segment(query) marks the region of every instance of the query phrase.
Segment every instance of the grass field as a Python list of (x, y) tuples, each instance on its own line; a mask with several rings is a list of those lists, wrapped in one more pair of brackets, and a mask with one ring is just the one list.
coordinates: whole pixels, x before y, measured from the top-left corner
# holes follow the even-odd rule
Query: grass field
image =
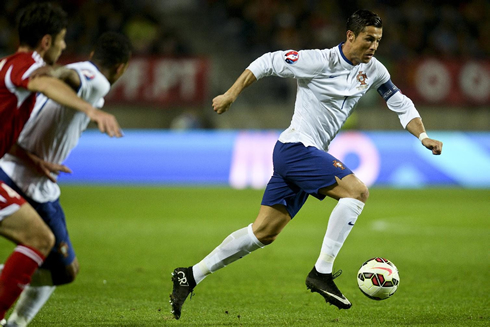
[[(78, 187), (63, 186), (61, 200), (67, 216), (72, 239), (81, 265), (81, 272), (74, 284), (58, 288), (30, 326), (378, 326), (490, 326), (490, 190), (442, 189), (408, 190), (372, 189), (369, 201), (336, 261), (335, 268), (344, 270), (337, 284), (354, 305), (350, 310), (340, 310), (326, 304), (320, 296), (307, 291), (304, 282), (318, 255), (330, 212), (335, 204), (333, 200), (320, 201), (310, 198), (302, 210), (283, 232), (274, 244), (256, 252), (210, 276), (196, 288), (194, 297), (185, 303), (181, 321), (172, 319), (168, 298), (171, 289), (170, 274), (174, 267), (196, 264), (229, 234), (253, 221), (258, 211), (262, 191), (219, 188)], [(400, 287), (392, 298), (379, 302), (368, 299), (357, 289), (356, 274), (361, 263), (374, 256), (383, 256), (393, 261), (400, 270)], [(4, 261), (14, 246), (0, 239), (0, 260)]]

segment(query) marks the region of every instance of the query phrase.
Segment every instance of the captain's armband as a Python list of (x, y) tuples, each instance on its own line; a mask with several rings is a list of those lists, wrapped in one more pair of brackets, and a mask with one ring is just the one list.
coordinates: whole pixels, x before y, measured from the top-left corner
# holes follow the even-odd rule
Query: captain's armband
[(382, 96), (385, 101), (389, 101), (387, 100), (392, 97), (395, 93), (399, 91), (399, 88), (395, 85), (393, 83), (390, 79), (379, 87), (377, 90), (378, 93)]

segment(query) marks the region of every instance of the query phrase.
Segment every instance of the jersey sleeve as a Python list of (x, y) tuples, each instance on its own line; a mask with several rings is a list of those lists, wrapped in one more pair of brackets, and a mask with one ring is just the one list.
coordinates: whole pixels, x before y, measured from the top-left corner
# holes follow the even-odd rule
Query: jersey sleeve
[(404, 129), (410, 121), (415, 118), (421, 118), (411, 99), (401, 93), (400, 89), (392, 82), (389, 72), (383, 64), (376, 60), (377, 69), (378, 73), (377, 78), (373, 85), (386, 102), (389, 109), (397, 114), (401, 124)]
[[(400, 92), (396, 92), (386, 101), (388, 108), (393, 111), (397, 113), (401, 124), (404, 129), (410, 121), (415, 118), (421, 118), (411, 99), (406, 96)], [(389, 82), (391, 83), (391, 79)]]
[(389, 73), (385, 66), (380, 62), (377, 60), (373, 63), (376, 65), (375, 68), (377, 73), (376, 74), (376, 79), (373, 84), (373, 89), (374, 87), (377, 91), (381, 85), (387, 82), (391, 78)]
[(33, 71), (43, 66), (44, 64), (39, 62), (31, 61), (23, 61), (14, 63), (10, 72), (10, 79), (13, 85), (17, 87), (21, 87), (26, 89), (29, 82), (29, 78)]
[(321, 72), (326, 64), (326, 61), (320, 50), (303, 50), (298, 52), (293, 50), (286, 50), (267, 53), (258, 58), (247, 67), (254, 75), (258, 80), (267, 76), (275, 76), (285, 78), (291, 77), (299, 79), (304, 78), (312, 78)]
[(77, 93), (78, 96), (92, 105), (100, 108), (99, 104), (104, 104), (99, 101), (110, 91), (110, 84), (105, 77), (97, 71), (85, 68), (82, 68), (75, 65), (68, 65), (67, 67), (76, 71), (80, 78), (80, 87)]
[(103, 98), (102, 98), (93, 106), (96, 108), (103, 108), (103, 107), (105, 103), (105, 99)]

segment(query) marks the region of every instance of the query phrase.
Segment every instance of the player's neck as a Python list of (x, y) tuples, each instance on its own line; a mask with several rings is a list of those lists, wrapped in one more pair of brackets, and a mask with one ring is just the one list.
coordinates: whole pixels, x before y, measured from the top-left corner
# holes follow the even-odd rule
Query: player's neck
[(352, 56), (350, 44), (347, 42), (346, 42), (342, 44), (341, 49), (342, 52), (345, 57), (346, 58), (355, 66), (359, 64), (360, 62), (353, 57), (355, 56)]
[(34, 49), (28, 46), (24, 46), (19, 46), (17, 50), (17, 52), (25, 53), (36, 52), (40, 55), (42, 56), (43, 53), (42, 53), (40, 49)]

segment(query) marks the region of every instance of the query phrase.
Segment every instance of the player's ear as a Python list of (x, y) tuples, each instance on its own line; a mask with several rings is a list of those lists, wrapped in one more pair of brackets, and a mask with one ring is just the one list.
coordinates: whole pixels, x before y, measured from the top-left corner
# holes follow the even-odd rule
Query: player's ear
[(50, 34), (45, 34), (41, 40), (40, 45), (43, 50), (48, 50), (51, 46), (53, 42), (53, 39), (51, 35)]
[(349, 30), (347, 32), (347, 39), (349, 42), (353, 42), (355, 39), (355, 35), (353, 31)]
[(121, 63), (117, 65), (117, 69), (116, 71), (118, 76), (122, 76), (126, 70), (129, 64), (130, 63)]
[(94, 51), (91, 51), (89, 55), (89, 60), (92, 60), (94, 53)]
[(126, 70), (128, 66), (128, 63), (122, 63), (118, 64), (113, 68), (111, 76), (109, 80), (110, 80), (111, 84), (115, 83), (124, 73)]

